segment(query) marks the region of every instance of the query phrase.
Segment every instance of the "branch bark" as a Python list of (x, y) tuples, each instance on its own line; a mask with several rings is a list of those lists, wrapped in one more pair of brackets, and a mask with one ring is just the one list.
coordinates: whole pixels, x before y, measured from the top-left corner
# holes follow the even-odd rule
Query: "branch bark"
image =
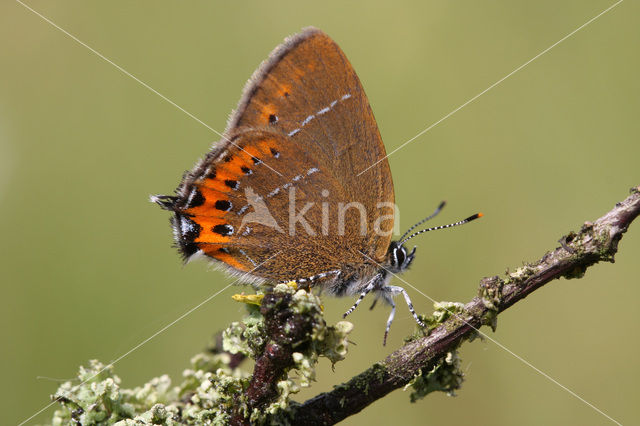
[(601, 261), (614, 262), (614, 256), (617, 251), (618, 243), (630, 224), (640, 213), (640, 187), (631, 189), (631, 195), (595, 222), (585, 222), (579, 232), (566, 235), (559, 241), (561, 246), (546, 254), (536, 262), (525, 266), (503, 278), (497, 276), (481, 279), (478, 295), (465, 305), (464, 314), (454, 315), (426, 336), (408, 343), (368, 369), (330, 392), (320, 394), (298, 406), (291, 415), (292, 424), (319, 425), (329, 425), (334, 424), (360, 411), (376, 400), (399, 388), (404, 387), (417, 375), (430, 370), (449, 352), (484, 325), (491, 325), (497, 315), (550, 281), (559, 278), (581, 278), (589, 267)]

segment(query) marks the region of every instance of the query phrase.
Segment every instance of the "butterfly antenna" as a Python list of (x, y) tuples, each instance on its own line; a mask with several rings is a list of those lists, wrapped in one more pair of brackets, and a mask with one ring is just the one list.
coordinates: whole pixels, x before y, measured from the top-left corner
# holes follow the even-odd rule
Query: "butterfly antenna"
[(443, 229), (457, 226), (465, 224), (479, 218), (483, 216), (483, 213), (477, 213), (465, 219), (451, 224), (434, 227), (421, 230), (412, 234), (408, 237), (404, 238), (400, 240), (399, 245), (401, 245), (412, 238), (423, 233), (435, 230)]
[(442, 201), (438, 206), (434, 212), (430, 215), (412, 226), (400, 237), (400, 240), (403, 240), (406, 235), (407, 235), (414, 229), (420, 225), (428, 221), (438, 215), (442, 209), (443, 209), (446, 204), (446, 201)]

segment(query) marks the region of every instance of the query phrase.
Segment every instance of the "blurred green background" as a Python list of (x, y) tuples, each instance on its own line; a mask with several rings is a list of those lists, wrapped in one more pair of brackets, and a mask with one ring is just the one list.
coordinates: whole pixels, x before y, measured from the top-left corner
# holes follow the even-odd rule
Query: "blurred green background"
[[(149, 194), (172, 192), (180, 177), (219, 137), (13, 0), (0, 4), (0, 267), (2, 280), (0, 424), (16, 424), (47, 404), (60, 379), (70, 379), (89, 358), (112, 361), (231, 281), (202, 262), (183, 266), (171, 243), (168, 215), (147, 201)], [(450, 203), (437, 222), (446, 223), (482, 210), (487, 217), (461, 229), (430, 234), (417, 240), (418, 258), (404, 278), (436, 300), (467, 301), (475, 294), (479, 279), (539, 258), (565, 233), (602, 215), (640, 183), (639, 4), (626, 1), (390, 157), (403, 228), (430, 212), (442, 198)], [(30, 0), (29, 5), (214, 128), (222, 131), (248, 77), (282, 38), (312, 24), (324, 30), (342, 46), (365, 86), (389, 152), (611, 5), (613, 1), (527, 1), (303, 2), (119, 1), (99, 2)], [(638, 344), (640, 224), (634, 224), (622, 242), (615, 264), (596, 265), (580, 280), (552, 282), (500, 316), (495, 339), (621, 423), (638, 422)], [(474, 341), (461, 349), (466, 381), (455, 399), (438, 393), (412, 405), (407, 392), (397, 391), (349, 419), (344, 424), (401, 424), (586, 425), (610, 424), (606, 418), (489, 341)], [(133, 387), (167, 371), (176, 381), (191, 356), (203, 348), (212, 333), (244, 315), (244, 308), (229, 298), (238, 288), (226, 291), (116, 364), (124, 386)], [(316, 385), (298, 396), (299, 401), (340, 383), (395, 349), (415, 325), (402, 302), (386, 348), (380, 345), (388, 310), (357, 310), (350, 319), (356, 324), (348, 359), (332, 368), (322, 359)], [(327, 320), (336, 322), (353, 300), (325, 298)], [(432, 302), (409, 288), (417, 311), (430, 312)], [(51, 407), (31, 423), (43, 423), (51, 417)]]

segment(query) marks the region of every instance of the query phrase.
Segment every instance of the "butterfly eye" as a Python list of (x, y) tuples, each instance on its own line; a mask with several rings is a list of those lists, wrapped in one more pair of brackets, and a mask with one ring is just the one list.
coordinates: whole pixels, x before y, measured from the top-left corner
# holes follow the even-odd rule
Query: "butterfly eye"
[(399, 246), (394, 250), (395, 264), (396, 268), (401, 268), (403, 265), (406, 259), (406, 251), (403, 246)]

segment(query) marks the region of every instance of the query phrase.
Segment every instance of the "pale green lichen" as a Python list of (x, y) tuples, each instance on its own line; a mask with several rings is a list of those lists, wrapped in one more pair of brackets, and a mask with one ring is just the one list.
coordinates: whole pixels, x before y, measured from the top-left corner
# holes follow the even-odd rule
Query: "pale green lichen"
[(142, 386), (131, 389), (120, 388), (120, 379), (113, 371), (113, 366), (105, 365), (95, 360), (90, 361), (88, 368), (81, 367), (78, 376), (78, 383), (68, 382), (61, 385), (53, 397), (61, 403), (62, 407), (55, 412), (52, 421), (53, 425), (81, 424), (85, 425), (98, 424), (123, 426), (136, 425), (157, 425), (198, 424), (206, 423), (224, 424), (237, 403), (233, 396), (241, 395), (248, 382), (248, 375), (238, 370), (233, 371), (227, 367), (230, 359), (228, 354), (201, 353), (191, 359), (191, 368), (184, 371), (182, 384), (172, 387), (170, 378), (165, 375), (153, 379)]
[(231, 354), (242, 354), (254, 358), (260, 355), (268, 339), (259, 306), (247, 305), (248, 315), (241, 322), (233, 322), (223, 333), (223, 348), (227, 353), (204, 352), (193, 357), (189, 368), (184, 371), (182, 382), (175, 387), (167, 375), (154, 378), (142, 386), (131, 389), (122, 388), (120, 379), (113, 371), (113, 367), (94, 360), (89, 362), (89, 366), (80, 368), (77, 381), (63, 383), (52, 397), (62, 405), (54, 414), (51, 424), (58, 426), (72, 424), (90, 425), (95, 424), (125, 426), (141, 425), (228, 424), (233, 414), (239, 412), (255, 424), (272, 423), (278, 419), (286, 419), (285, 414), (291, 403), (291, 396), (299, 391), (301, 386), (308, 386), (315, 378), (315, 367), (320, 356), (326, 357), (333, 363), (344, 359), (348, 347), (347, 336), (353, 328), (353, 324), (343, 321), (328, 327), (323, 319), (320, 301), (317, 296), (287, 285), (278, 285), (272, 290), (277, 293), (287, 293), (292, 295), (290, 308), (293, 312), (312, 316), (313, 329), (304, 350), (294, 353), (293, 377), (288, 377), (277, 383), (278, 397), (263, 410), (254, 410), (250, 413), (247, 407), (245, 392), (250, 382), (250, 374), (239, 369), (230, 369)]
[[(323, 356), (329, 359), (333, 364), (344, 359), (348, 349), (348, 343), (347, 336), (353, 329), (353, 324), (347, 321), (340, 321), (334, 326), (328, 326), (324, 320), (322, 313), (321, 302), (319, 297), (310, 292), (302, 290), (296, 290), (285, 284), (281, 284), (275, 287), (274, 292), (288, 293), (293, 295), (291, 308), (292, 312), (299, 314), (312, 315), (314, 327), (311, 333), (311, 343), (308, 347), (302, 354), (303, 358), (311, 357), (306, 364), (314, 367), (317, 362), (318, 357)], [(300, 364), (297, 360), (295, 364)]]
[(530, 266), (531, 265), (525, 264), (514, 272), (510, 274), (511, 278), (518, 283), (523, 283), (527, 279), (533, 275), (535, 274), (535, 269)]
[[(444, 357), (440, 359), (434, 367), (427, 372), (422, 370), (405, 386), (404, 390), (411, 388), (412, 392), (410, 396), (411, 402), (415, 402), (430, 393), (436, 391), (442, 391), (451, 396), (455, 395), (454, 391), (460, 388), (463, 381), (464, 375), (460, 368), (460, 361), (455, 348)], [(412, 341), (429, 334), (436, 328), (452, 318), (454, 319), (453, 326), (463, 323), (467, 314), (464, 303), (443, 301), (434, 303), (434, 312), (430, 317), (420, 316), (421, 320), (426, 324), (426, 328), (418, 327), (414, 333), (405, 340)], [(471, 334), (467, 339), (471, 341), (477, 337), (477, 332)]]
[(300, 387), (293, 379), (287, 379), (278, 382), (276, 386), (279, 392), (278, 398), (264, 409), (254, 409), (251, 414), (250, 418), (251, 424), (270, 424), (285, 425), (289, 424), (287, 420), (287, 410), (289, 409), (291, 402), (291, 396), (300, 391)]
[(261, 352), (265, 342), (264, 319), (260, 313), (260, 308), (255, 305), (249, 304), (245, 306), (249, 312), (243, 319), (242, 323), (238, 322), (233, 322), (222, 334), (222, 339), (223, 349), (232, 354), (240, 353), (246, 356), (254, 358)]
[(465, 313), (464, 308), (465, 304), (458, 302), (443, 302), (434, 302), (434, 312), (432, 316), (433, 321), (437, 324), (441, 323), (445, 321), (454, 315), (459, 315)]
[(313, 328), (309, 345), (305, 345), (305, 350), (293, 354), (295, 365), (294, 371), (300, 379), (300, 386), (307, 387), (315, 380), (315, 368), (319, 357), (323, 356), (329, 359), (333, 364), (345, 358), (348, 347), (348, 335), (353, 329), (353, 324), (346, 321), (340, 321), (334, 326), (328, 326), (323, 318), (320, 299), (312, 293), (301, 290), (296, 290), (285, 284), (281, 284), (275, 287), (274, 292), (293, 294), (291, 309), (296, 314), (312, 315), (313, 319)]
[(410, 397), (411, 402), (415, 402), (423, 398), (428, 394), (435, 391), (440, 391), (445, 392), (450, 396), (455, 396), (455, 390), (459, 389), (464, 379), (464, 375), (460, 368), (460, 361), (456, 351), (451, 351), (443, 358), (429, 371), (425, 375), (422, 369), (419, 374), (414, 377), (412, 381), (407, 384), (404, 389), (413, 388)]
[(484, 306), (488, 309), (498, 311), (501, 302), (502, 290), (504, 285), (504, 281), (497, 277), (492, 278), (494, 279), (487, 280), (486, 285), (483, 279), (483, 284), (480, 288), (479, 295), (481, 298)]
[(505, 284), (505, 281), (496, 276), (490, 279), (484, 279), (481, 283), (479, 292), (479, 296), (481, 299), (484, 306), (487, 310), (483, 315), (481, 319), (483, 325), (489, 325), (495, 333), (497, 326), (497, 319), (500, 306), (502, 302), (502, 290)]
[(464, 317), (463, 314), (466, 315), (464, 304), (459, 302), (449, 302), (444, 301), (440, 302), (434, 302), (434, 311), (431, 316), (419, 315), (420, 320), (427, 326), (424, 328), (417, 326), (415, 332), (409, 336), (405, 338), (405, 342), (409, 342), (430, 334), (430, 332), (453, 316), (458, 317), (462, 322)]

